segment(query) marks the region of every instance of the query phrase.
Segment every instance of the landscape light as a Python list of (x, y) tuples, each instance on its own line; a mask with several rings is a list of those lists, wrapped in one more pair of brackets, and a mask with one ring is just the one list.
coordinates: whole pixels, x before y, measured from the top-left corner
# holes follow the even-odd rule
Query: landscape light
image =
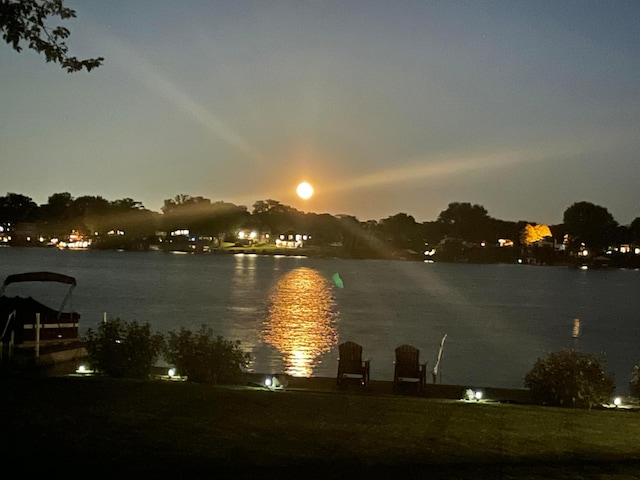
[(621, 405), (622, 401), (621, 397), (615, 397), (614, 401), (614, 405), (617, 407)]
[(466, 389), (464, 394), (463, 399), (467, 401), (480, 401), (483, 397), (483, 392), (480, 390)]
[(265, 378), (264, 385), (269, 389), (273, 391), (275, 390), (279, 390), (283, 389), (283, 385), (279, 382), (276, 375), (270, 375)]
[(176, 370), (175, 368), (171, 368), (168, 370), (168, 374), (169, 378), (173, 378), (176, 374)]

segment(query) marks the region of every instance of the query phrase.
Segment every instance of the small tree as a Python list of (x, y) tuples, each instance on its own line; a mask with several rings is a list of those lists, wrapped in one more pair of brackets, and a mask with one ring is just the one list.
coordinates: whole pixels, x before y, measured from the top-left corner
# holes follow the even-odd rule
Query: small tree
[(564, 350), (550, 354), (546, 359), (538, 359), (530, 372), (526, 374), (524, 381), (525, 387), (529, 388), (534, 402), (544, 405), (551, 405), (578, 408), (590, 408), (604, 403), (608, 403), (615, 390), (615, 383), (613, 377), (607, 374), (604, 369), (604, 358), (590, 354), (586, 354), (573, 350)]
[(116, 318), (100, 324), (97, 330), (89, 329), (86, 335), (86, 345), (89, 361), (93, 368), (112, 377), (147, 378), (154, 363), (158, 358), (164, 347), (164, 337), (158, 333), (152, 334), (148, 323), (141, 325), (135, 321), (129, 322)]
[(633, 369), (632, 375), (632, 379), (630, 383), (630, 395), (636, 398), (640, 398), (640, 363), (635, 365)]
[(212, 330), (204, 325), (195, 333), (181, 326), (179, 333), (169, 332), (166, 345), (165, 358), (176, 367), (179, 373), (188, 377), (189, 381), (208, 383), (233, 383), (241, 372), (241, 367), (247, 367), (251, 359), (250, 354), (242, 351), (240, 347), (240, 341), (229, 341), (220, 336), (214, 338)]

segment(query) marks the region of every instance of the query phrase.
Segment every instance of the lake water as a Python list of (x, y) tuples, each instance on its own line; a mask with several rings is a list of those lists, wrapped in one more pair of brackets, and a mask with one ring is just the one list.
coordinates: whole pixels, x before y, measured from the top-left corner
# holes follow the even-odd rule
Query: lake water
[[(159, 252), (63, 251), (54, 249), (0, 248), (0, 277), (28, 271), (47, 270), (74, 276), (78, 283), (73, 295), (73, 309), (81, 313), (81, 333), (98, 325), (105, 315), (150, 324), (155, 332), (177, 331), (182, 326), (195, 330), (204, 324), (229, 340), (238, 340), (254, 359), (252, 369), (257, 372), (284, 372), (304, 376), (336, 376), (338, 344), (349, 339), (362, 345), (365, 358), (371, 359), (371, 379), (392, 380), (394, 349), (403, 342), (416, 346), (430, 369), (436, 361), (441, 340), (447, 335), (439, 371), (439, 382), (472, 386), (522, 387), (524, 376), (538, 358), (567, 347), (606, 355), (608, 369), (615, 374), (619, 393), (627, 394), (632, 367), (640, 361), (640, 270), (580, 270), (563, 267), (539, 267), (519, 265), (481, 265), (243, 255), (182, 255)], [(30, 295), (57, 309), (67, 288), (61, 284), (10, 284), (6, 295)], [(581, 319), (578, 339), (571, 337), (575, 318)]]

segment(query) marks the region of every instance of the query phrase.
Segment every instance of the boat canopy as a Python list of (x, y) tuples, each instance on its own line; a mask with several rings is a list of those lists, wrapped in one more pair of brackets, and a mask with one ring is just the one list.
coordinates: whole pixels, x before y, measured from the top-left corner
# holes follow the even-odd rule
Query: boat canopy
[(70, 285), (66, 295), (63, 300), (61, 305), (58, 311), (60, 315), (68, 301), (70, 301), (72, 293), (76, 285), (76, 278), (67, 275), (51, 272), (42, 271), (38, 272), (29, 272), (18, 274), (8, 275), (0, 288), (0, 297), (4, 296), (5, 291), (8, 285), (15, 283), (26, 282), (57, 282)]
[(4, 282), (4, 287), (12, 283), (25, 282), (58, 282), (73, 285), (71, 286), (76, 286), (76, 278), (62, 274), (50, 272), (28, 272), (26, 273), (9, 275)]
[(40, 340), (49, 340), (56, 341), (77, 339), (80, 314), (72, 311), (68, 312), (57, 311), (31, 298), (13, 297), (0, 296), (0, 341), (6, 343), (13, 333), (13, 342), (17, 345), (36, 340), (36, 315), (39, 314), (40, 332)]
[[(76, 285), (76, 279), (67, 275), (44, 271), (36, 271), (9, 275), (0, 287), (0, 343), (5, 344), (19, 344), (35, 341), (38, 346), (41, 340), (57, 342), (78, 339), (78, 328), (79, 314), (74, 312), (71, 305), (69, 313), (62, 310), (71, 299), (72, 293)], [(68, 290), (59, 309), (55, 310), (31, 298), (9, 297), (4, 295), (6, 287), (11, 284), (22, 282), (56, 282), (68, 285)]]

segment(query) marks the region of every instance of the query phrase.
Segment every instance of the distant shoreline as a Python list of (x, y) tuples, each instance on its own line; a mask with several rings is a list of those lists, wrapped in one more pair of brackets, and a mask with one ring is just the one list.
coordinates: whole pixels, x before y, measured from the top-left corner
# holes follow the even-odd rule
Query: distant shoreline
[[(136, 249), (108, 248), (68, 248), (63, 250), (133, 251), (138, 252), (160, 251), (158, 252), (200, 255), (226, 255), (239, 254), (265, 256), (305, 257), (318, 258), (335, 258), (351, 260), (382, 260), (415, 261), (429, 263), (474, 264), (520, 264), (530, 266), (551, 266), (584, 269), (640, 269), (640, 255), (614, 256), (599, 255), (593, 258), (567, 258), (552, 260), (521, 256), (514, 251), (496, 254), (488, 253), (484, 255), (482, 251), (491, 252), (490, 248), (476, 249), (481, 252), (473, 251), (464, 256), (436, 255), (428, 257), (409, 250), (405, 251), (396, 250), (383, 252), (377, 252), (357, 250), (351, 252), (340, 246), (309, 246), (293, 248), (284, 248), (271, 245), (258, 245), (241, 247), (231, 246), (214, 248), (206, 251), (173, 249), (166, 250), (158, 246)], [(24, 246), (0, 245), (4, 248), (35, 249), (46, 249), (57, 248), (52, 246)]]

